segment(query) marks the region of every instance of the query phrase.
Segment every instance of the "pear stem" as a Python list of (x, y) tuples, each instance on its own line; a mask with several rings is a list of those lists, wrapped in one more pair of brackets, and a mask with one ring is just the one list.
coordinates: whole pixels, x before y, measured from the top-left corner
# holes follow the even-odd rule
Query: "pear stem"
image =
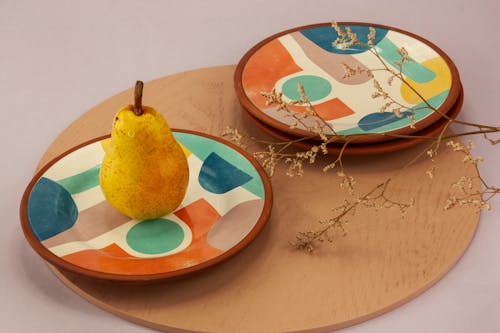
[(133, 112), (138, 116), (143, 115), (142, 102), (143, 82), (141, 81), (137, 81), (135, 86), (134, 97), (134, 105)]

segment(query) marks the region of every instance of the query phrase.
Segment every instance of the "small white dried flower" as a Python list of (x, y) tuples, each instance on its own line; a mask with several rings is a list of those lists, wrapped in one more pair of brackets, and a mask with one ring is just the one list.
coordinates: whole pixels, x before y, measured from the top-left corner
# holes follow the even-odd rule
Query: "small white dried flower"
[(383, 92), (383, 88), (382, 87), (378, 81), (379, 80), (374, 79), (373, 81), (374, 87), (377, 91), (381, 93)]
[(410, 121), (410, 128), (415, 129), (416, 129), (415, 123), (416, 125), (416, 119), (414, 115), (412, 114), (408, 115), (407, 117)]
[(342, 65), (344, 72), (343, 78), (348, 78), (356, 75), (357, 73), (358, 72), (347, 64), (345, 63), (340, 64)]
[(432, 167), (426, 171), (426, 175), (431, 179), (433, 179), (434, 178), (435, 166)]
[(394, 102), (390, 101), (384, 104), (380, 107), (380, 113), (386, 112), (387, 110), (393, 103)]
[(389, 86), (392, 86), (393, 81), (395, 77), (395, 75), (392, 75), (388, 78), (387, 83)]
[(338, 35), (342, 37), (346, 37), (346, 33), (343, 30), (338, 24), (336, 21), (332, 21), (331, 25), (337, 33)]
[(245, 137), (245, 135), (241, 133), (235, 128), (229, 126), (225, 126), (227, 127), (222, 131), (221, 136), (224, 137), (230, 141), (243, 148), (245, 148), (248, 146), (242, 141)]
[(324, 142), (328, 142), (329, 139), (328, 138), (324, 132), (322, 131), (321, 131), (317, 133), (322, 141)]
[(368, 45), (373, 46), (375, 43), (376, 34), (376, 30), (375, 28), (370, 26), (369, 29), (369, 34), (367, 35)]
[(349, 42), (350, 46), (358, 44), (359, 41), (358, 40), (357, 34), (352, 32), (351, 28), (348, 25), (345, 29), (348, 37), (350, 40)]
[(334, 161), (333, 163), (331, 163), (327, 165), (323, 168), (323, 172), (326, 172), (334, 168), (335, 168), (336, 164)]
[(401, 108), (394, 108), (393, 110), (392, 108), (392, 111), (395, 115), (397, 118), (402, 118), (403, 116), (401, 112)]
[(402, 47), (397, 51), (401, 58), (401, 63), (403, 63), (409, 61), (409, 55), (407, 50), (403, 47)]
[(321, 143), (319, 147), (320, 147), (321, 151), (324, 155), (328, 154), (327, 144), (325, 141)]

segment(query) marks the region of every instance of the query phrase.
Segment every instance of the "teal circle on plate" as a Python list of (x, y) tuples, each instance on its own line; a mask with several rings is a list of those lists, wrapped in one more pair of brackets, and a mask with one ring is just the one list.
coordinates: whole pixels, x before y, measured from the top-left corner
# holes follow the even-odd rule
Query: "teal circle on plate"
[(178, 247), (184, 239), (184, 230), (176, 223), (167, 219), (158, 218), (158, 219), (145, 220), (132, 227), (127, 233), (126, 240), (129, 246), (135, 251), (146, 254), (159, 254), (171, 251)]
[(300, 82), (303, 86), (306, 94), (310, 101), (313, 102), (324, 98), (329, 95), (332, 90), (332, 87), (329, 81), (319, 76), (309, 75), (304, 75), (300, 76), (296, 76), (287, 80), (283, 85), (282, 90), (283, 94), (288, 98), (292, 100), (297, 100), (302, 99), (298, 90), (298, 85)]

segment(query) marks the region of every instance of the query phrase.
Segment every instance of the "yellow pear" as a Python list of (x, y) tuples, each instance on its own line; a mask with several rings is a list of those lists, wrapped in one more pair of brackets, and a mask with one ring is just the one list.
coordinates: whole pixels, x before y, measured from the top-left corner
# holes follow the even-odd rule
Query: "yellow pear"
[(135, 91), (135, 104), (126, 106), (119, 110), (114, 120), (110, 142), (105, 147), (105, 154), (100, 173), (100, 184), (107, 201), (120, 212), (134, 219), (141, 220), (158, 218), (175, 210), (181, 203), (186, 193), (189, 175), (187, 159), (181, 147), (174, 137), (169, 126), (161, 113), (150, 107), (141, 105), (143, 83), (138, 80)]

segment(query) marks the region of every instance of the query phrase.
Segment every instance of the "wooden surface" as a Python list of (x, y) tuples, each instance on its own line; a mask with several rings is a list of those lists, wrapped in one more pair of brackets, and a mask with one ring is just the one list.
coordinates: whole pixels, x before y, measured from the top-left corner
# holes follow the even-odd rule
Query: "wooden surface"
[[(104, 283), (53, 269), (64, 283), (78, 294), (101, 308), (140, 324), (171, 332), (326, 332), (363, 321), (388, 311), (412, 299), (430, 287), (449, 271), (465, 251), (474, 234), (478, 221), (478, 212), (469, 206), (443, 211), (451, 184), (463, 176), (475, 176), (474, 169), (465, 167), (461, 155), (445, 149), (436, 157), (434, 164), (425, 158), (404, 171), (401, 166), (425, 147), (418, 146), (409, 150), (372, 157), (350, 157), (344, 160), (347, 170), (356, 177), (358, 193), (363, 193), (390, 175), (394, 178), (387, 194), (396, 200), (407, 201), (415, 197), (415, 205), (403, 220), (396, 209), (360, 209), (350, 219), (347, 237), (335, 237), (335, 245), (323, 244), (313, 256), (294, 250), (288, 244), (297, 232), (317, 227), (317, 220), (330, 216), (332, 208), (342, 203), (346, 196), (339, 186), (339, 179), (334, 173), (322, 174), (321, 169), (326, 160), (319, 159), (314, 166), (306, 168), (306, 174), (301, 178), (289, 178), (281, 171), (273, 178), (274, 206), (270, 221), (259, 237), (246, 249), (228, 261), (194, 276), (156, 285), (138, 286)], [(196, 130), (218, 135), (227, 124), (260, 137), (266, 137), (248, 123), (237, 102), (232, 85), (234, 66), (224, 66), (183, 73), (146, 83), (143, 104), (154, 106), (165, 114), (172, 127)], [(61, 152), (79, 143), (108, 132), (115, 112), (123, 105), (131, 102), (132, 89), (113, 97), (89, 111), (65, 130), (52, 144), (40, 162), (39, 167)], [(433, 164), (437, 168), (432, 181), (424, 174)]]

